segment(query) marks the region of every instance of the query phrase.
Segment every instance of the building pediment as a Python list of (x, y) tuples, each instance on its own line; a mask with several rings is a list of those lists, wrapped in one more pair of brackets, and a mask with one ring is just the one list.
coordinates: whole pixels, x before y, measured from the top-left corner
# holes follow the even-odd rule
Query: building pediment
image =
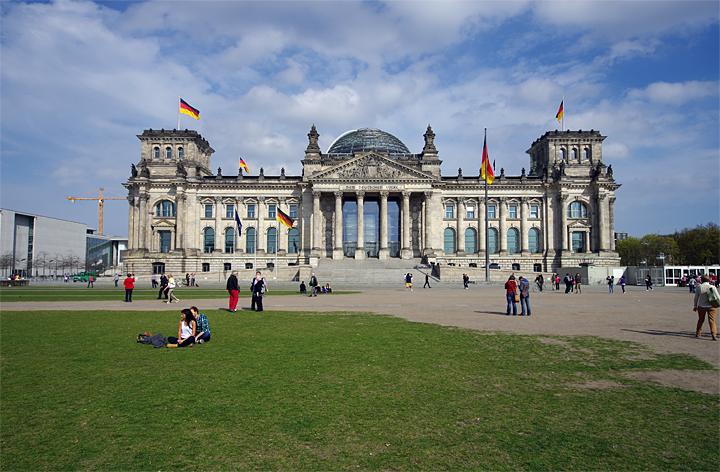
[(432, 181), (434, 177), (381, 155), (369, 152), (317, 173), (309, 179), (314, 182), (325, 181), (394, 181)]
[(173, 219), (164, 219), (154, 220), (152, 224), (153, 228), (173, 228), (176, 226), (174, 217)]
[(584, 220), (576, 220), (568, 224), (568, 228), (573, 229), (587, 229), (591, 228), (591, 224), (588, 221)]

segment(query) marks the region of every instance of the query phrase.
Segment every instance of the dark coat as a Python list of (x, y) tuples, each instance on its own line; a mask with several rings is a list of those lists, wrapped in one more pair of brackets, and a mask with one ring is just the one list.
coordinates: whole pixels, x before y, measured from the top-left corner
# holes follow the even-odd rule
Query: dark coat
[(238, 291), (240, 290), (237, 277), (234, 275), (232, 275), (228, 278), (226, 288), (228, 291), (235, 290), (233, 291)]

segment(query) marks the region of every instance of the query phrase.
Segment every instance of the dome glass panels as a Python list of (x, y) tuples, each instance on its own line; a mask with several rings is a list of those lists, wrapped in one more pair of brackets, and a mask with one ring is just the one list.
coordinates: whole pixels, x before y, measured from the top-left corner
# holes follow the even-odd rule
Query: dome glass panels
[(368, 152), (372, 151), (393, 154), (410, 154), (409, 150), (399, 139), (392, 135), (378, 129), (370, 128), (362, 128), (357, 130), (347, 132), (336, 139), (331, 145), (328, 150), (328, 154), (349, 154), (361, 152)]

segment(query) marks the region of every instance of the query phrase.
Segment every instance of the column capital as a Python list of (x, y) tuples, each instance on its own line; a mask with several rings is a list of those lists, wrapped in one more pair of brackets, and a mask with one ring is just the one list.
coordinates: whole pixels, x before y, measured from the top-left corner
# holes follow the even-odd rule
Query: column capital
[(458, 204), (465, 204), (466, 198), (464, 197), (457, 197), (457, 200)]
[(258, 196), (256, 197), (258, 202), (260, 203), (264, 203), (265, 199), (265, 196)]
[(336, 198), (342, 198), (342, 197), (344, 194), (344, 192), (339, 190), (337, 191), (335, 191), (334, 194)]
[(521, 196), (520, 199), (522, 204), (527, 204), (529, 201), (529, 197), (525, 196)]
[(364, 198), (365, 195), (365, 191), (356, 191), (356, 196), (359, 198)]
[(130, 196), (126, 197), (130, 205), (133, 205), (135, 201), (136, 196)]
[(139, 196), (141, 202), (147, 203), (150, 199), (150, 195), (146, 193), (143, 194)]
[(568, 201), (570, 199), (570, 195), (568, 194), (560, 194), (559, 197), (560, 201), (564, 203)]
[(431, 198), (432, 197), (434, 192), (431, 190), (427, 191), (425, 191), (423, 192), (425, 197), (427, 198)]
[(183, 202), (185, 202), (187, 198), (187, 196), (183, 193), (184, 194), (180, 194), (176, 195), (176, 200), (178, 203)]
[(608, 200), (611, 205), (615, 205), (614, 204), (616, 200), (616, 197), (610, 197)]
[(386, 199), (389, 195), (390, 192), (388, 191), (380, 191), (380, 196)]
[(607, 194), (599, 194), (597, 198), (598, 198), (599, 201), (603, 201), (607, 198)]
[(322, 194), (322, 192), (318, 190), (313, 190), (312, 193), (314, 198), (320, 198)]
[(222, 202), (222, 197), (220, 196), (217, 196), (213, 197), (214, 201), (219, 204), (220, 203)]
[(403, 199), (409, 199), (411, 195), (411, 192), (406, 190), (402, 191), (402, 193)]

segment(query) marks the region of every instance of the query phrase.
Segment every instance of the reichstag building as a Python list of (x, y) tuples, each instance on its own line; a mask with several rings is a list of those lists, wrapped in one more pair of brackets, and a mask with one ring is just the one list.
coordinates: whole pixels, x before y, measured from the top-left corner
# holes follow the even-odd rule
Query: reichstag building
[[(238, 170), (226, 175), (212, 172), (210, 144), (194, 130), (145, 130), (141, 136), (141, 158), (127, 182), (129, 206), (129, 238), (125, 266), (136, 272), (218, 272), (277, 264), (278, 268), (293, 266), (316, 266), (326, 259), (359, 260), (418, 259), (418, 262), (484, 267), (487, 252), (491, 263), (524, 271), (547, 271), (584, 264), (611, 266), (620, 264), (614, 245), (614, 209), (616, 183), (611, 169), (602, 160), (602, 135), (597, 131), (550, 131), (533, 142), (528, 150), (529, 166), (518, 175), (507, 175), (501, 168), (488, 191), (488, 202), (484, 196), (484, 181), (477, 175), (443, 175), (431, 127), (426, 128), (422, 152), (414, 153), (394, 135), (376, 129), (364, 128), (344, 133), (323, 153), (318, 144), (318, 130), (311, 126), (299, 176), (265, 175), (262, 167), (249, 176)], [(292, 229), (276, 222), (278, 208), (293, 220)], [(235, 219), (236, 210), (243, 227), (239, 235)], [(486, 246), (485, 229), (486, 213), (489, 227)]]

